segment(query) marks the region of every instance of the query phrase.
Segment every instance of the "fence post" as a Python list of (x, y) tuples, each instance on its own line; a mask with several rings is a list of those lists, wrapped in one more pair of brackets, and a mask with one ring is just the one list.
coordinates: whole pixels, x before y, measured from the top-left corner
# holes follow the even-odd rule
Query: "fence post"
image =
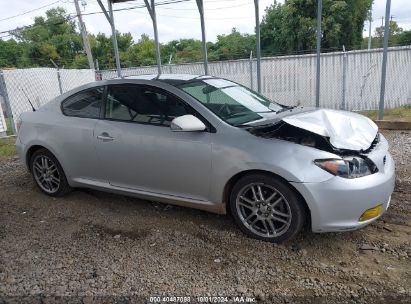
[(4, 77), (3, 71), (0, 70), (0, 95), (2, 95), (5, 102), (6, 108), (6, 112), (9, 120), (9, 124), (13, 135), (17, 135), (16, 128), (14, 121), (13, 113), (11, 107), (10, 101), (8, 96), (7, 89)]
[(57, 71), (57, 76), (59, 87), (59, 89), (61, 96), (63, 93), (61, 79), (59, 68), (57, 64), (51, 59), (50, 60), (51, 62), (55, 67)]
[(250, 80), (251, 90), (253, 90), (253, 70), (252, 55), (252, 49), (250, 53), (249, 63), (249, 67), (250, 71), (249, 70), (250, 76)]
[(168, 63), (169, 69), (169, 73), (172, 74), (172, 69), (171, 62), (173, 55), (174, 54), (170, 54), (169, 60)]
[(95, 80), (97, 81), (101, 81), (102, 79), (102, 74), (99, 69), (99, 64), (98, 59), (95, 59)]
[(342, 99), (341, 108), (342, 110), (346, 110), (346, 82), (347, 64), (347, 55), (344, 44), (343, 46), (343, 69), (342, 82), (343, 80), (342, 87)]

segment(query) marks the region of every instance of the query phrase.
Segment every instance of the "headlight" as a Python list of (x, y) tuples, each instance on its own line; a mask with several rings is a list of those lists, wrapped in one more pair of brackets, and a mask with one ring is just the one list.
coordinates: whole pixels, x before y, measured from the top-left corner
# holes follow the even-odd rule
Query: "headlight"
[(375, 165), (372, 161), (367, 158), (358, 157), (354, 157), (345, 157), (342, 159), (323, 159), (315, 160), (314, 163), (321, 168), (334, 175), (349, 179), (361, 177), (365, 176), (370, 175), (378, 171), (377, 167)]

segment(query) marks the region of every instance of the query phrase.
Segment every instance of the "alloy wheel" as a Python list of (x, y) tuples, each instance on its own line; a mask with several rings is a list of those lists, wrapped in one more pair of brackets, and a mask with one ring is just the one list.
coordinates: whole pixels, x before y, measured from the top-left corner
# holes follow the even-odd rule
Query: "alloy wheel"
[(241, 221), (251, 232), (263, 237), (277, 237), (285, 233), (291, 225), (292, 217), (291, 209), (289, 203), (281, 193), (275, 188), (269, 185), (262, 183), (252, 183), (243, 187), (239, 192), (236, 199), (236, 206), (237, 212)]
[(56, 193), (59, 189), (61, 180), (60, 179), (60, 175), (57, 166), (52, 159), (47, 156), (43, 155), (39, 155), (34, 159), (33, 166), (33, 174), (37, 183), (41, 189), (50, 194)]

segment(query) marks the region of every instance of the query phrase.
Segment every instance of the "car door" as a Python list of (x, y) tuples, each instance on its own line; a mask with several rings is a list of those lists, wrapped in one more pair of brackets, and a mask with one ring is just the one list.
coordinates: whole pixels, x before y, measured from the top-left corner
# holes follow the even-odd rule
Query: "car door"
[(54, 123), (52, 128), (47, 131), (48, 137), (54, 139), (50, 143), (63, 165), (67, 175), (74, 181), (91, 180), (99, 180), (103, 174), (98, 170), (98, 162), (94, 142), (94, 129), (99, 119), (103, 103), (104, 89), (104, 85), (83, 90), (65, 99), (61, 104), (61, 108), (63, 116), (58, 118)]
[(100, 162), (110, 184), (114, 186), (133, 189), (161, 194), (201, 200), (208, 200), (209, 194), (211, 167), (211, 145), (209, 132), (173, 132), (170, 128), (171, 121), (174, 117), (193, 113), (194, 110), (181, 100), (164, 90), (151, 86), (131, 84), (125, 85), (109, 85), (106, 99), (104, 119), (100, 120), (95, 127), (95, 139)]

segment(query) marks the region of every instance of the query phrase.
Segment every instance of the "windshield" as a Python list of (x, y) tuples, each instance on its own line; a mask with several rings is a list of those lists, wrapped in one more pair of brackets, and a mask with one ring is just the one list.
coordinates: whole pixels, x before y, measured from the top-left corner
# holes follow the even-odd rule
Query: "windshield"
[(258, 120), (263, 118), (262, 113), (275, 113), (281, 110), (283, 107), (275, 103), (257, 93), (235, 83), (222, 79), (205, 79), (178, 85), (178, 87), (199, 101), (211, 111), (226, 122), (234, 126), (237, 126)]

